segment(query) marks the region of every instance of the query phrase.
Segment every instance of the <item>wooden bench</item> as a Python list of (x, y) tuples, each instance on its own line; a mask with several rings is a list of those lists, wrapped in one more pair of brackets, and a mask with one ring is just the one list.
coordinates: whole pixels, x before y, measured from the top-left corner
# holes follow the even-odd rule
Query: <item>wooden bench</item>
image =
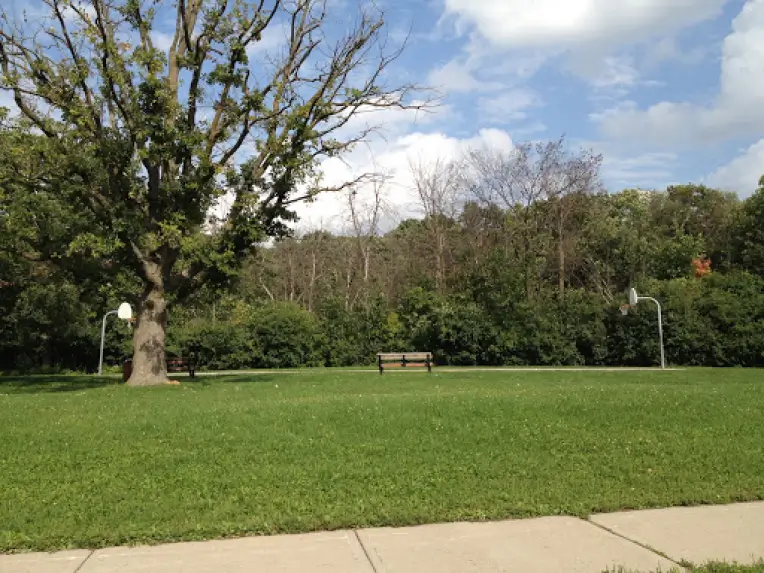
[(195, 378), (195, 362), (193, 354), (191, 357), (187, 358), (180, 357), (168, 358), (166, 361), (168, 373), (188, 372), (190, 378)]
[(385, 368), (393, 368), (398, 367), (402, 368), (419, 367), (426, 367), (429, 373), (432, 368), (432, 354), (428, 352), (404, 352), (402, 353), (378, 353), (378, 366), (380, 374), (383, 374)]

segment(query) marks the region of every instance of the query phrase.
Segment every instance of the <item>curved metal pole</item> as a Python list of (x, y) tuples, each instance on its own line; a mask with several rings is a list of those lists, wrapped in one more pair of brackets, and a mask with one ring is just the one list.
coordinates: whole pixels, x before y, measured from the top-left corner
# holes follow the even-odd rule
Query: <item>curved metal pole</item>
[(114, 310), (115, 311), (110, 311), (104, 315), (102, 323), (102, 327), (100, 347), (99, 363), (98, 372), (98, 376), (102, 376), (102, 371), (104, 348), (104, 342), (107, 317), (112, 314), (117, 314), (118, 311)]
[(665, 370), (665, 358), (663, 337), (662, 320), (662, 309), (660, 303), (655, 299), (651, 297), (638, 297), (637, 301), (638, 300), (643, 300), (650, 301), (656, 304), (658, 311), (658, 328), (659, 334), (660, 352), (661, 368)]

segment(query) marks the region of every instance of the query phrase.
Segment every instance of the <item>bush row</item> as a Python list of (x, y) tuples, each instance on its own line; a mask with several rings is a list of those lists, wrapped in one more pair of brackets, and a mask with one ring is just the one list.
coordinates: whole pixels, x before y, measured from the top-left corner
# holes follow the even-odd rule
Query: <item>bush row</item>
[[(621, 299), (604, 305), (602, 295), (569, 289), (563, 302), (552, 292), (516, 302), (508, 300), (490, 304), (473, 296), (445, 296), (419, 289), (413, 291), (394, 308), (381, 299), (349, 311), (340, 302), (329, 302), (313, 313), (292, 304), (276, 303), (259, 308), (241, 307), (234, 317), (216, 322), (194, 320), (171, 326), (169, 351), (184, 355), (192, 345), (198, 348), (200, 366), (211, 369), (284, 368), (303, 366), (348, 366), (372, 364), (378, 351), (432, 350), (439, 365), (613, 365), (645, 366), (658, 364), (659, 354), (656, 307), (645, 301), (624, 317), (619, 311)], [(764, 279), (742, 273), (641, 284), (639, 290), (662, 301), (666, 357), (670, 364), (694, 366), (764, 366)]]

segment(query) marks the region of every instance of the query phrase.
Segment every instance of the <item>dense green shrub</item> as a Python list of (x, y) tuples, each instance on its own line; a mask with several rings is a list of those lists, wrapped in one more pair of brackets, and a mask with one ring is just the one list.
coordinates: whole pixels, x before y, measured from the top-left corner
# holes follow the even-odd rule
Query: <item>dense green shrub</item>
[(392, 310), (385, 300), (380, 298), (351, 309), (346, 308), (344, 301), (337, 299), (331, 299), (325, 302), (318, 311), (324, 343), (325, 361), (326, 366), (341, 366), (368, 365), (374, 363), (377, 352), (390, 352), (407, 350), (407, 345), (403, 325), (398, 314)]
[(317, 317), (294, 304), (280, 303), (267, 305), (253, 313), (246, 323), (246, 330), (251, 342), (253, 365), (259, 368), (287, 368), (301, 366), (319, 366), (324, 364), (324, 340)]
[(214, 370), (220, 370), (250, 368), (254, 367), (255, 363), (253, 359), (253, 344), (246, 330), (242, 325), (230, 322), (207, 322), (195, 321), (181, 329), (170, 329), (170, 344), (168, 344), (168, 356), (187, 356), (192, 348), (196, 349), (198, 366)]
[[(477, 304), (462, 297), (443, 297), (419, 288), (409, 293), (402, 305), (401, 317), (409, 338), (411, 349), (433, 351), (437, 363), (463, 366), (481, 364), (494, 354), (497, 348), (496, 331), (488, 316)], [(487, 355), (486, 348), (491, 353)]]

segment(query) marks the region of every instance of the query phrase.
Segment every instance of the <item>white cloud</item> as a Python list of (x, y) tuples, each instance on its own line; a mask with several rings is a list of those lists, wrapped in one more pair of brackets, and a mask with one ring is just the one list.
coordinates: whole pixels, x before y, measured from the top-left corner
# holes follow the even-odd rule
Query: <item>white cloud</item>
[(483, 120), (496, 124), (505, 124), (526, 119), (528, 110), (542, 106), (541, 98), (535, 93), (527, 89), (511, 89), (497, 95), (481, 98), (478, 102), (478, 106), (480, 115)]
[[(512, 139), (506, 131), (495, 129), (483, 129), (471, 137), (461, 139), (448, 136), (441, 132), (418, 132), (401, 135), (386, 145), (377, 144), (360, 149), (343, 161), (333, 158), (322, 163), (326, 185), (336, 185), (348, 181), (361, 174), (378, 170), (391, 174), (392, 178), (385, 188), (385, 200), (395, 211), (399, 219), (418, 216), (419, 210), (409, 170), (409, 159), (420, 160), (426, 163), (438, 159), (456, 159), (467, 149), (484, 146), (501, 149), (509, 149), (513, 147)], [(341, 231), (345, 222), (346, 208), (346, 197), (342, 192), (322, 194), (315, 202), (298, 206), (297, 211), (301, 219), (298, 228), (303, 229), (321, 228)], [(361, 202), (368, 201), (371, 186), (361, 186), (358, 192)]]
[(676, 145), (701, 141), (717, 141), (737, 136), (761, 133), (764, 129), (764, 0), (749, 0), (732, 23), (732, 32), (723, 42), (720, 87), (720, 91), (714, 102), (709, 105), (700, 105), (688, 102), (661, 102), (643, 110), (634, 105), (619, 104), (621, 108), (607, 111), (594, 118), (601, 121), (601, 129), (605, 135), (620, 138), (628, 138), (665, 145)]
[(0, 108), (6, 108), (12, 113), (16, 113), (18, 110), (14, 101), (12, 93), (4, 89), (0, 91)]
[[(380, 140), (388, 140), (410, 131), (415, 126), (427, 125), (436, 120), (442, 120), (450, 116), (454, 112), (450, 106), (444, 105), (437, 107), (426, 105), (425, 109), (389, 107), (382, 106), (378, 107), (369, 105), (360, 107), (353, 115), (346, 124), (331, 135), (338, 140), (346, 140), (352, 138), (365, 131), (373, 130), (370, 138), (380, 143)], [(423, 105), (422, 101), (405, 102), (412, 106)]]
[(466, 0), (445, 0), (446, 15), (454, 16), (459, 25), (472, 28), (497, 47), (573, 47), (588, 44), (600, 44), (617, 45), (639, 41), (690, 26), (718, 15), (726, 0), (619, 0), (615, 7), (613, 0), (498, 0), (487, 1)]
[(596, 153), (602, 154), (603, 158), (601, 173), (603, 179), (609, 191), (616, 191), (626, 188), (651, 188), (660, 189), (675, 183), (675, 171), (680, 162), (680, 158), (676, 153), (668, 151), (643, 151), (636, 153), (617, 142), (595, 141), (583, 139), (571, 138), (570, 145), (578, 148), (589, 149)]
[(168, 51), (172, 45), (174, 38), (174, 34), (167, 33), (156, 30), (153, 30), (151, 33), (152, 42), (155, 49), (164, 52)]
[(550, 52), (541, 52), (535, 51), (523, 54), (514, 53), (510, 58), (489, 46), (483, 45), (468, 45), (465, 52), (444, 64), (436, 66), (427, 77), (427, 84), (443, 92), (493, 92), (522, 85), (537, 72), (550, 56)]
[(757, 188), (759, 180), (764, 174), (764, 138), (752, 145), (740, 156), (713, 172), (707, 179), (707, 184), (714, 187), (736, 192), (742, 197), (750, 196)]
[[(534, 64), (528, 70), (531, 76), (543, 63), (562, 56), (569, 71), (591, 82), (596, 91), (602, 91), (605, 83), (615, 97), (623, 97), (631, 87), (645, 82), (638, 81), (641, 68), (662, 59), (680, 57), (673, 43), (673, 34), (720, 15), (723, 7), (729, 0), (536, 0), (444, 0), (444, 21), (455, 23), (456, 32), (471, 34), (466, 50), (473, 57), (504, 53), (504, 61), (511, 62), (521, 59)], [(625, 48), (633, 49), (638, 46), (639, 59), (635, 62), (614, 54)], [(660, 49), (655, 49), (656, 42), (662, 42)]]
[(281, 20), (274, 20), (268, 26), (262, 34), (260, 40), (252, 43), (247, 47), (247, 53), (250, 58), (271, 54), (281, 47), (288, 46), (289, 30), (288, 22)]
[(662, 188), (670, 184), (674, 178), (673, 174), (678, 162), (678, 157), (672, 153), (650, 152), (636, 155), (607, 153), (603, 154), (602, 176), (615, 191), (625, 187)]
[(677, 39), (671, 36), (667, 36), (650, 43), (643, 54), (643, 63), (649, 67), (653, 67), (667, 61), (672, 61), (687, 65), (697, 65), (710, 58), (711, 51), (716, 48), (713, 42), (710, 43), (706, 42), (692, 46), (681, 46), (677, 44)]
[(607, 56), (602, 62), (603, 66), (594, 76), (592, 83), (593, 87), (599, 89), (606, 89), (626, 87), (633, 87), (637, 82), (639, 75), (635, 67), (631, 58), (625, 57)]
[(501, 84), (494, 82), (484, 82), (477, 79), (473, 72), (467, 64), (458, 60), (451, 60), (444, 65), (431, 71), (428, 77), (428, 84), (440, 90), (448, 92), (465, 92), (498, 89), (501, 89)]

